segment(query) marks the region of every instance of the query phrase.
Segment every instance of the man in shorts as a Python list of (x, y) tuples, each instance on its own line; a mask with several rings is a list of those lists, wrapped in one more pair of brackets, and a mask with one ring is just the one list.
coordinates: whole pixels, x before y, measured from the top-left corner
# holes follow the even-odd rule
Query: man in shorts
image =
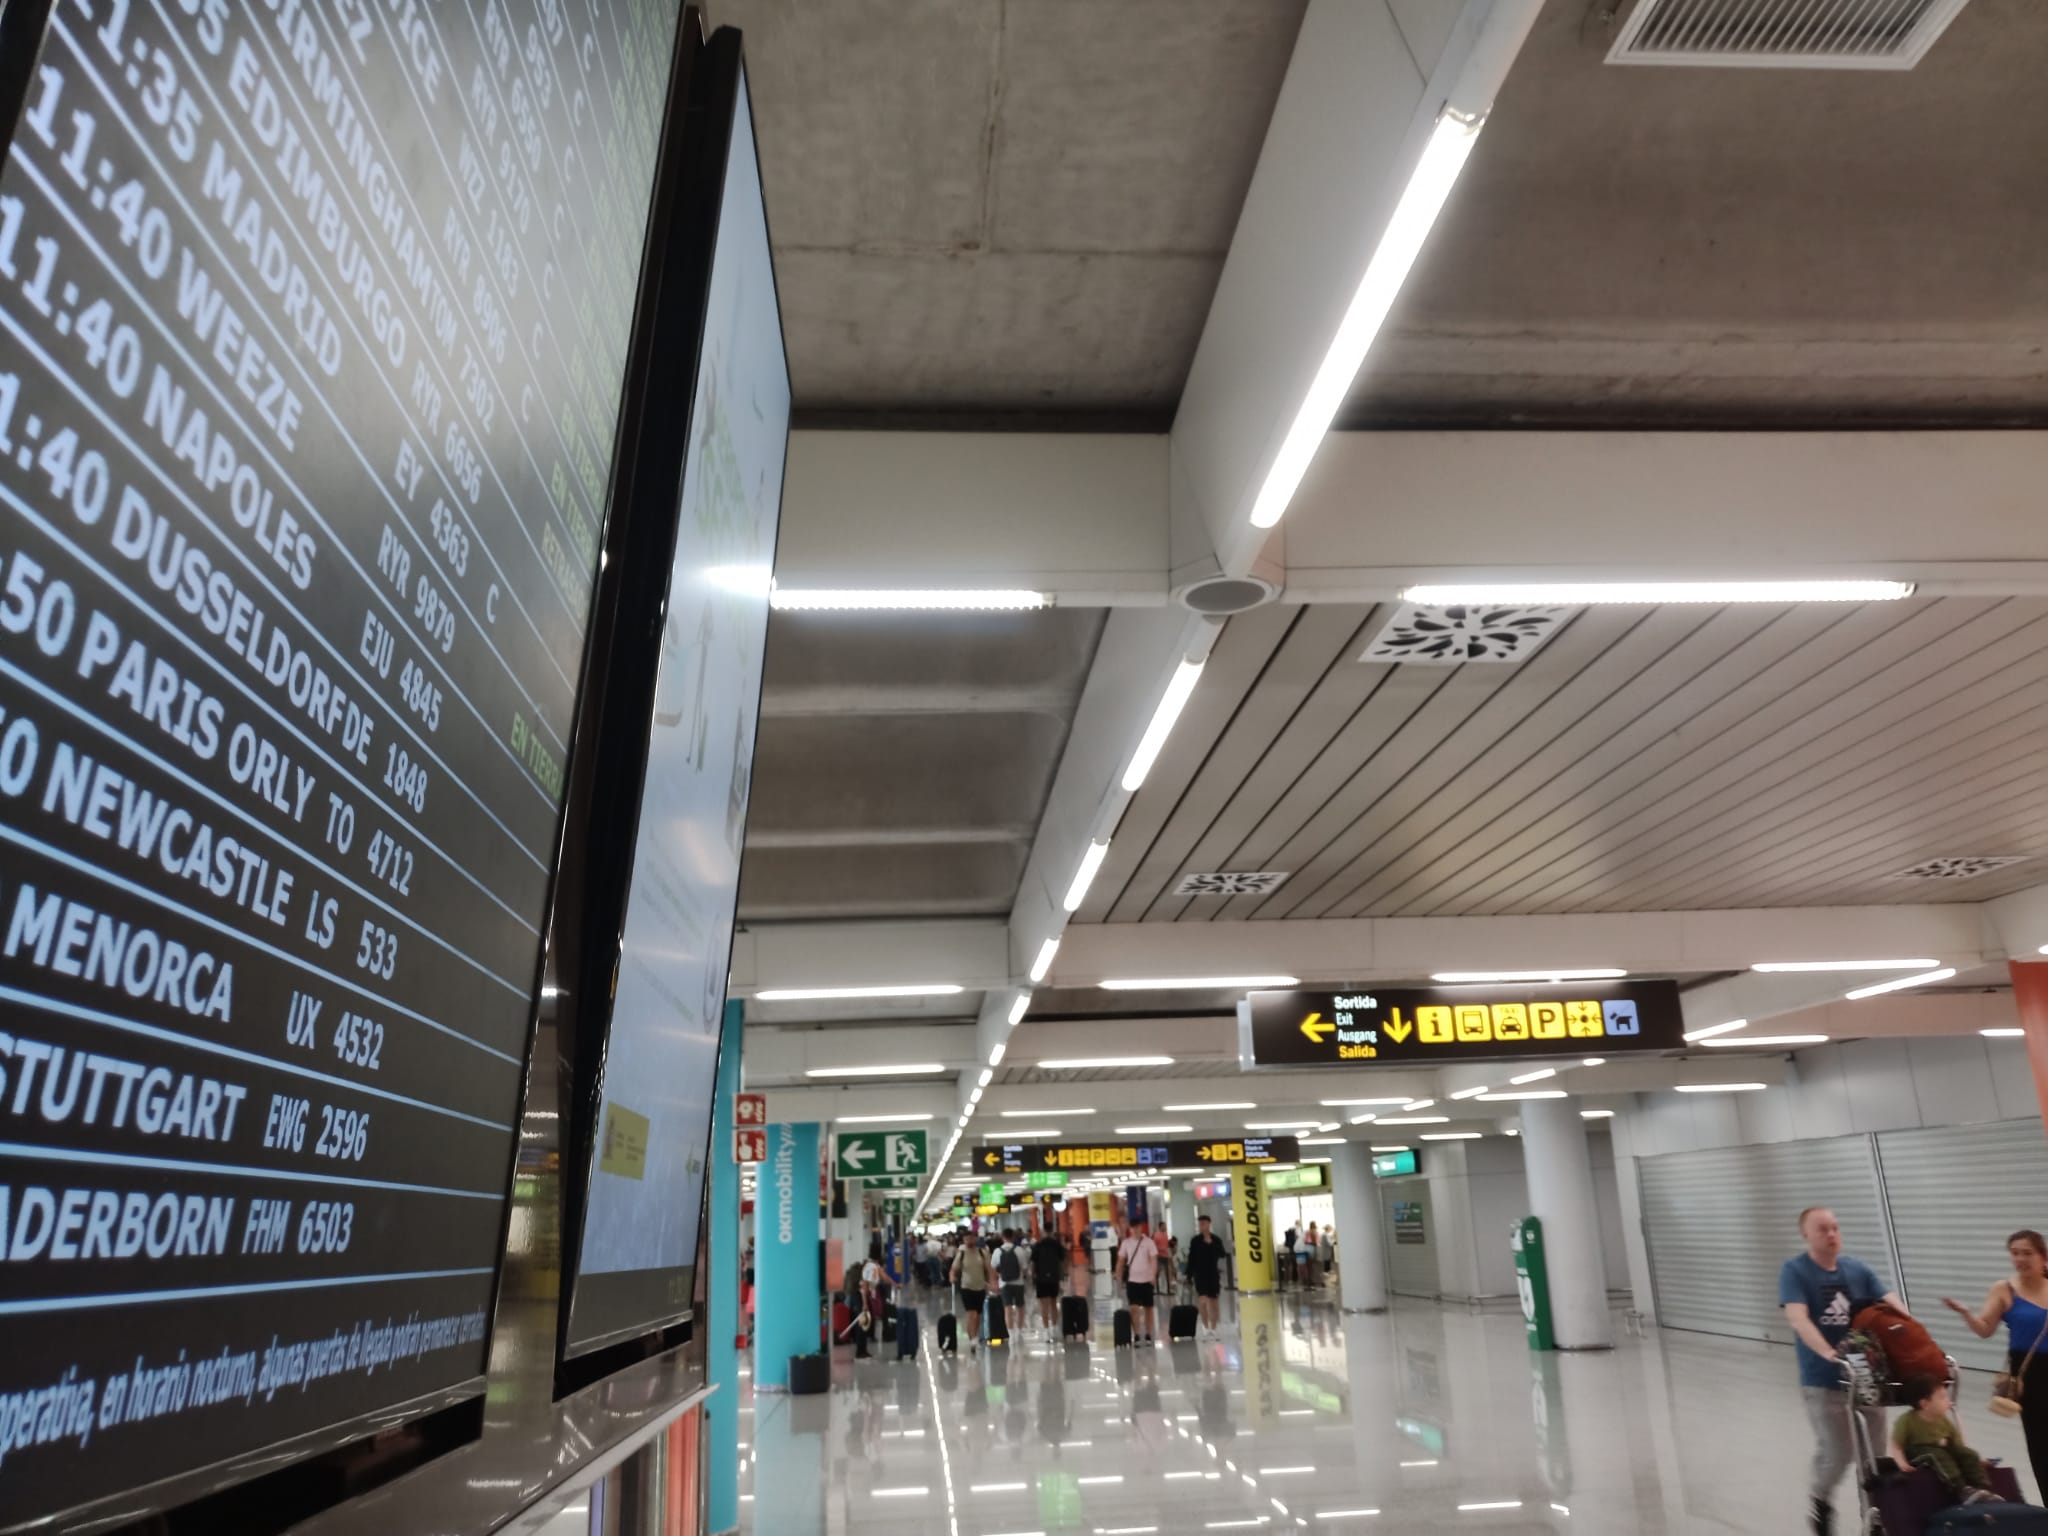
[(1117, 1262), (1118, 1275), (1124, 1282), (1127, 1306), (1131, 1316), (1133, 1343), (1150, 1345), (1155, 1342), (1156, 1324), (1155, 1286), (1160, 1268), (1159, 1250), (1145, 1223), (1139, 1222), (1120, 1245)]
[(1036, 1240), (1030, 1250), (1033, 1285), (1041, 1324), (1049, 1337), (1059, 1328), (1057, 1313), (1065, 1275), (1067, 1252), (1064, 1242), (1053, 1232), (1047, 1231)]
[(1014, 1230), (1004, 1230), (1002, 1243), (995, 1256), (1007, 1333), (1017, 1335), (1024, 1323), (1025, 1297), (1024, 1271), (1025, 1256), (1020, 1233)]
[(1214, 1235), (1210, 1216), (1198, 1217), (1198, 1233), (1189, 1244), (1185, 1258), (1187, 1273), (1195, 1291), (1200, 1323), (1212, 1339), (1218, 1332), (1224, 1249), (1221, 1239)]
[(967, 1336), (970, 1354), (978, 1353), (980, 1331), (984, 1308), (992, 1279), (990, 1265), (975, 1233), (970, 1231), (963, 1235), (962, 1244), (952, 1263), (949, 1279), (958, 1287), (961, 1312), (960, 1322)]
[[(1867, 1264), (1843, 1253), (1840, 1226), (1833, 1212), (1821, 1206), (1801, 1211), (1798, 1225), (1806, 1250), (1785, 1261), (1780, 1271), (1780, 1301), (1794, 1335), (1802, 1395), (1816, 1440), (1809, 1485), (1811, 1530), (1818, 1536), (1834, 1536), (1832, 1494), (1853, 1459), (1851, 1406), (1837, 1352), (1859, 1310), (1882, 1299), (1905, 1313), (1904, 1303)], [(1886, 1445), (1887, 1430), (1879, 1407), (1861, 1408), (1872, 1447)]]

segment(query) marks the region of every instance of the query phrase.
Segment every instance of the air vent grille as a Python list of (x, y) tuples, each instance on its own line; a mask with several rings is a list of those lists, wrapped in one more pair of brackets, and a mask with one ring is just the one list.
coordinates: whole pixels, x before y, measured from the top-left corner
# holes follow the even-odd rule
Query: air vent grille
[(1466, 605), (1429, 607), (1403, 603), (1361, 655), (1360, 661), (1446, 665), (1521, 662), (1541, 647), (1576, 610), (1570, 607), (1529, 607)]
[(1288, 877), (1288, 872), (1280, 871), (1194, 873), (1183, 876), (1172, 894), (1183, 897), (1217, 896), (1224, 897), (1266, 895), (1277, 889)]
[(1897, 872), (1890, 878), (1906, 880), (1955, 881), (1969, 880), (2026, 861), (2028, 856), (1946, 856), (1927, 860)]
[(1639, 0), (1608, 55), (1608, 63), (1621, 64), (1765, 68), (1905, 69), (1914, 68), (1968, 0)]

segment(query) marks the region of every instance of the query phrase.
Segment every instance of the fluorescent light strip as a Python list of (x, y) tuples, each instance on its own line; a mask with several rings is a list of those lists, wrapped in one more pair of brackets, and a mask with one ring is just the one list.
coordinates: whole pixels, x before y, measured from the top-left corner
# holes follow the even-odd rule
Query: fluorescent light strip
[(1063, 900), (1063, 909), (1070, 913), (1079, 909), (1086, 897), (1088, 890), (1108, 851), (1109, 843), (1105, 838), (1090, 841)]
[(1015, 1129), (1004, 1127), (1002, 1134), (1009, 1137), (1026, 1137), (1057, 1138), (1065, 1134), (1058, 1128), (1041, 1128)]
[(1098, 1111), (1090, 1106), (1071, 1108), (1011, 1110), (999, 1112), (1003, 1118), (1020, 1119), (1033, 1119), (1093, 1115)]
[(779, 587), (770, 594), (771, 607), (779, 610), (812, 611), (880, 610), (911, 611), (936, 610), (1027, 610), (1052, 606), (1052, 597), (1041, 591), (1026, 589), (808, 589)]
[(1007, 1052), (1007, 1041), (999, 1041), (992, 1047), (989, 1060), (991, 1067), (999, 1066)]
[(1146, 1135), (1161, 1135), (1192, 1131), (1193, 1127), (1189, 1124), (1162, 1124), (1158, 1125), (1122, 1126), (1114, 1128), (1114, 1134), (1135, 1136)]
[(1498, 1501), (1464, 1503), (1457, 1506), (1458, 1512), (1474, 1512), (1508, 1510), (1518, 1509), (1522, 1507), (1522, 1500), (1500, 1500)]
[(1121, 787), (1127, 792), (1136, 792), (1143, 784), (1202, 674), (1204, 661), (1184, 658), (1177, 666), (1137, 746), (1121, 780)]
[(1911, 596), (1915, 588), (1912, 582), (1874, 580), (1735, 581), (1523, 582), (1418, 585), (1401, 591), (1402, 600), (1422, 606), (1485, 605), (1567, 605), (1622, 604), (1868, 602), (1900, 600)]
[(1615, 1111), (1611, 1109), (1588, 1109), (1580, 1111), (1581, 1119), (1598, 1119), (1611, 1118), (1615, 1115)]
[(1314, 458), (1469, 155), (1483, 121), (1446, 111), (1437, 121), (1379, 241), (1257, 495), (1248, 519), (1255, 528), (1270, 528), (1280, 521)]
[(1558, 1089), (1536, 1089), (1496, 1092), (1491, 1092), (1480, 1096), (1478, 1102), (1489, 1103), (1563, 1099), (1569, 1096), (1566, 1090)]
[(1357, 1508), (1316, 1511), (1313, 1518), (1323, 1521), (1353, 1518), (1364, 1518), (1380, 1515), (1380, 1510), (1376, 1508)]
[(1347, 1123), (1354, 1126), (1362, 1125), (1374, 1122), (1378, 1118), (1373, 1112), (1348, 1117)]
[(1298, 1138), (1298, 1145), (1303, 1147), (1345, 1144), (1346, 1138), (1339, 1136), (1319, 1136)]
[(1483, 1095), (1491, 1091), (1488, 1087), (1481, 1085), (1452, 1092), (1448, 1097), (1454, 1101), (1465, 1100)]
[(814, 1078), (924, 1075), (944, 1072), (948, 1069), (940, 1063), (910, 1063), (904, 1064), (842, 1066), (806, 1070), (805, 1076)]
[(1675, 1085), (1675, 1091), (1682, 1093), (1721, 1093), (1759, 1091), (1766, 1089), (1768, 1085), (1761, 1082), (1738, 1082), (1740, 1083), (1686, 1084)]
[(1403, 1106), (1405, 1111), (1417, 1111), (1433, 1107), (1437, 1101), (1432, 1098), (1418, 1098), (1405, 1102)]
[(1007, 1017), (1007, 1023), (1013, 1027), (1019, 1024), (1028, 1011), (1032, 1000), (1032, 993), (1027, 990), (1021, 992), (1014, 1001)]
[(1266, 989), (1294, 987), (1300, 983), (1298, 977), (1280, 975), (1222, 976), (1175, 978), (1115, 979), (1100, 981), (1099, 988), (1110, 990), (1240, 989)]
[(1320, 1122), (1313, 1120), (1296, 1120), (1294, 1121), (1274, 1121), (1246, 1122), (1244, 1128), (1253, 1131), (1276, 1131), (1314, 1129)]
[(935, 1118), (934, 1113), (846, 1115), (834, 1116), (835, 1123), (843, 1125), (873, 1123), (884, 1124), (919, 1122), (926, 1122)]
[(1380, 1145), (1369, 1145), (1369, 1151), (1376, 1153), (1393, 1153), (1412, 1150), (1407, 1144)]
[(1381, 1117), (1377, 1122), (1380, 1126), (1401, 1125), (1437, 1124), (1448, 1123), (1449, 1116), (1425, 1115), (1423, 1116), (1391, 1116)]
[(1479, 1132), (1466, 1131), (1447, 1133), (1423, 1133), (1419, 1139), (1426, 1141), (1456, 1141), (1472, 1139), (1481, 1139), (1483, 1134)]
[(1546, 1068), (1511, 1077), (1509, 1081), (1514, 1085), (1520, 1085), (1549, 1078), (1556, 1075), (1556, 1068)]
[(1132, 1056), (1126, 1057), (1083, 1058), (1044, 1060), (1035, 1064), (1044, 1070), (1079, 1070), (1167, 1066), (1175, 1064), (1175, 1059), (1169, 1056)]
[(1034, 985), (1043, 982), (1049, 971), (1060, 945), (1060, 939), (1055, 936), (1044, 941), (1029, 971), (1029, 979)]
[(1895, 991), (1933, 983), (1951, 978), (1957, 973), (1954, 967), (1945, 967), (1852, 990), (1844, 994), (1846, 1000), (1858, 1000)]
[(1754, 972), (1769, 973), (1840, 972), (1897, 970), (1908, 971), (1929, 969), (1938, 966), (1938, 959), (1923, 958), (1919, 959), (1892, 959), (1776, 962), (1756, 963), (1749, 968)]
[(1734, 1031), (1745, 1029), (1749, 1021), (1744, 1018), (1684, 1033), (1683, 1038), (1687, 1043), (1694, 1043)]
[(1318, 1100), (1319, 1104), (1324, 1107), (1346, 1107), (1400, 1105), (1412, 1102), (1412, 1096), (1399, 1096)]
[(1258, 1108), (1256, 1102), (1244, 1101), (1201, 1104), (1169, 1104), (1161, 1106), (1164, 1111), (1185, 1113), (1190, 1112), (1248, 1110)]
[(1812, 1045), (1826, 1043), (1830, 1037), (1824, 1034), (1794, 1034), (1777, 1036), (1751, 1036), (1745, 1035), (1715, 1039), (1704, 1042), (1707, 1048), (1783, 1047)]
[(1589, 1057), (1582, 1060), (1582, 1066), (1589, 1068), (1596, 1068), (1606, 1064), (1606, 1059), (1598, 1057)]
[(755, 999), (762, 1002), (918, 997), (958, 995), (965, 990), (960, 984), (903, 984), (872, 986), (772, 989), (756, 992)]
[(1629, 974), (1625, 969), (1608, 967), (1581, 967), (1520, 970), (1433, 973), (1431, 980), (1443, 984), (1504, 983), (1525, 982), (1552, 982), (1625, 978)]
[(976, 1086), (986, 1088), (992, 1080), (993, 1074), (993, 1067), (982, 1069)]
[(2025, 1036), (2026, 1030), (2020, 1027), (1993, 1027), (1980, 1030), (1980, 1035), (1990, 1038), (2021, 1038)]

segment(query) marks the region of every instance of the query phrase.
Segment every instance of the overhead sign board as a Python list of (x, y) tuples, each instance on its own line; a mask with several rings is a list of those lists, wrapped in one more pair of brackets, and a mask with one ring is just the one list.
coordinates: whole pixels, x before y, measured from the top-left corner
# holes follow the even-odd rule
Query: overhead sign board
[(1338, 991), (1268, 991), (1251, 993), (1248, 1002), (1251, 1065), (1258, 1067), (1435, 1065), (1682, 1049), (1683, 1021), (1675, 982), (1624, 979), (1616, 981), (1404, 989), (1351, 988)]
[(842, 1133), (837, 1136), (835, 1166), (838, 1178), (867, 1178), (879, 1175), (919, 1175), (927, 1172), (927, 1134), (921, 1130)]
[(994, 1204), (1004, 1202), (1008, 1192), (1003, 1184), (991, 1182), (982, 1184), (978, 1192), (978, 1199), (980, 1204)]
[(1032, 1170), (1027, 1175), (1027, 1188), (1034, 1190), (1063, 1189), (1068, 1184), (1069, 1174), (1063, 1171)]
[(1419, 1170), (1417, 1153), (1411, 1149), (1397, 1152), (1377, 1155), (1373, 1157), (1373, 1173), (1379, 1177), (1391, 1177), (1416, 1174)]
[(1189, 1169), (1235, 1165), (1255, 1165), (1298, 1161), (1298, 1141), (1292, 1136), (1249, 1136), (1240, 1138), (1107, 1144), (1025, 1144), (985, 1145), (975, 1152), (975, 1170), (981, 1173), (1028, 1174), (1036, 1170), (1075, 1172), (1126, 1172), (1153, 1173), (1172, 1168)]
[(1325, 1171), (1321, 1166), (1306, 1165), (1290, 1169), (1278, 1169), (1267, 1171), (1263, 1176), (1268, 1192), (1277, 1192), (1321, 1188), (1325, 1181)]

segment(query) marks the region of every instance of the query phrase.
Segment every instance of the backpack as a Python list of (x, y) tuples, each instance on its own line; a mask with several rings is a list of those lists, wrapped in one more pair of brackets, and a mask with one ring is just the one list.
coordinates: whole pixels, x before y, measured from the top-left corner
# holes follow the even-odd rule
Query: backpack
[(1001, 1279), (1007, 1283), (1016, 1283), (1022, 1280), (1022, 1266), (1015, 1245), (1006, 1245), (999, 1251), (997, 1266)]
[(1852, 1321), (1852, 1329), (1868, 1336), (1878, 1351), (1886, 1367), (1886, 1372), (1894, 1381), (1922, 1375), (1935, 1382), (1946, 1382), (1949, 1376), (1949, 1366), (1946, 1354), (1921, 1323), (1885, 1302), (1876, 1302), (1860, 1310)]

